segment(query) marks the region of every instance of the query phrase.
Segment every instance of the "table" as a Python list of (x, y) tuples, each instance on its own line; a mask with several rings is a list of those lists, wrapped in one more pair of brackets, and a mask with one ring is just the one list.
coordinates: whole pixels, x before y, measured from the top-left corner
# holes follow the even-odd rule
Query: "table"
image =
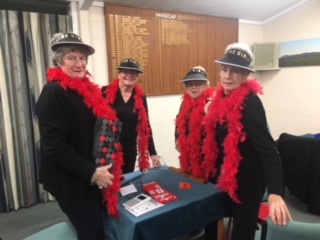
[[(114, 240), (169, 240), (173, 238), (182, 236), (189, 233), (200, 229), (209, 223), (223, 218), (229, 216), (225, 203), (226, 195), (218, 190), (213, 184), (209, 183), (204, 184), (170, 170), (166, 165), (158, 169), (152, 169), (147, 173), (135, 172), (124, 175), (123, 186), (133, 183), (139, 192), (124, 196), (120, 196), (119, 205), (119, 219), (106, 216), (105, 221), (105, 233)], [(179, 200), (172, 202), (152, 211), (137, 217), (123, 208), (122, 203), (142, 192), (142, 184), (145, 183), (156, 181), (164, 188), (178, 196)], [(192, 188), (188, 190), (183, 190), (179, 188), (179, 182), (190, 182)]]

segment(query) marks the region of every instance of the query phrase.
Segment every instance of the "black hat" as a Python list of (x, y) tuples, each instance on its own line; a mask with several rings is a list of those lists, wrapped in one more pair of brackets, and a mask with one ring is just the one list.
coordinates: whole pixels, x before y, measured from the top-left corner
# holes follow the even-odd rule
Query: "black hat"
[(248, 45), (240, 43), (236, 43), (228, 46), (225, 52), (225, 56), (215, 61), (216, 62), (221, 64), (233, 66), (245, 69), (250, 71), (251, 72), (255, 72), (251, 65), (253, 59), (253, 55)]
[(179, 82), (193, 81), (195, 80), (208, 81), (207, 75), (205, 69), (203, 67), (199, 66), (191, 68), (183, 80), (182, 80)]
[(83, 43), (80, 37), (77, 35), (73, 33), (65, 33), (55, 38), (51, 43), (51, 50), (54, 51), (60, 46), (71, 45), (78, 45), (85, 46), (88, 50), (88, 54), (91, 55), (95, 52), (95, 49), (89, 45)]
[(127, 59), (123, 59), (120, 63), (119, 67), (116, 69), (125, 69), (134, 70), (138, 72), (139, 73), (143, 73), (143, 71), (142, 71), (138, 62), (139, 61), (137, 61), (133, 59), (129, 58)]

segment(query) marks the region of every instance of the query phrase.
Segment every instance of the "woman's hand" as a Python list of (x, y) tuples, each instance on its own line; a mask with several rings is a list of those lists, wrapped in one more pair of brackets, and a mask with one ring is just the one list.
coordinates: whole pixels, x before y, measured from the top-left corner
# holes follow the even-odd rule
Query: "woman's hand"
[(204, 109), (205, 114), (207, 115), (208, 113), (209, 108), (212, 102), (212, 98), (209, 98), (208, 101), (205, 106)]
[(272, 194), (270, 194), (268, 198), (269, 208), (269, 215), (272, 221), (275, 225), (286, 225), (289, 219), (290, 220), (292, 221), (292, 218), (288, 208), (283, 199), (280, 195)]
[(175, 147), (178, 152), (180, 152), (180, 148), (178, 144), (178, 140), (176, 140), (175, 143)]
[(113, 181), (114, 175), (109, 172), (109, 170), (112, 166), (112, 164), (108, 164), (108, 165), (100, 167), (98, 167), (92, 177), (92, 180), (100, 189), (105, 188), (112, 185), (113, 183)]
[(151, 156), (152, 166), (155, 168), (160, 168), (161, 167), (161, 163), (160, 158), (158, 155), (153, 155)]
[(207, 116), (210, 106), (214, 100), (215, 96), (216, 96), (216, 92), (214, 92), (212, 96), (208, 98), (207, 97), (207, 102), (204, 108), (204, 111)]

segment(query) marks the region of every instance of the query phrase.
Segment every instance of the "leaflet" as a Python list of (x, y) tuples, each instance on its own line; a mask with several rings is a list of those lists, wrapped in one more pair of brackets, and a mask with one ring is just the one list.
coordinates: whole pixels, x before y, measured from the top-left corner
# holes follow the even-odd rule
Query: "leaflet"
[(139, 216), (146, 213), (158, 208), (164, 206), (164, 204), (158, 202), (153, 199), (149, 199), (151, 200), (147, 202), (132, 209), (129, 209), (125, 207), (125, 209), (131, 213), (136, 216)]

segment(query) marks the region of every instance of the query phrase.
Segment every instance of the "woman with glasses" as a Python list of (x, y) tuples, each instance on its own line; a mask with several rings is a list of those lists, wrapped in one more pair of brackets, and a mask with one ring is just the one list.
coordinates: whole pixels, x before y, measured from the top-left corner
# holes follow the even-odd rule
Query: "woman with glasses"
[(139, 155), (138, 162), (140, 171), (145, 171), (149, 169), (149, 158), (150, 156), (153, 167), (159, 168), (161, 165), (160, 159), (156, 151), (152, 135), (152, 132), (149, 121), (147, 102), (143, 89), (138, 84), (139, 73), (143, 73), (138, 62), (133, 59), (129, 58), (121, 61), (121, 62), (118, 68), (118, 78), (113, 81), (109, 85), (102, 88), (103, 93), (107, 101), (107, 104), (115, 110), (118, 118), (122, 123), (120, 139), (123, 155), (124, 164), (122, 168), (123, 173), (128, 173), (134, 171), (137, 155)]
[(184, 84), (186, 90), (182, 97), (182, 101), (179, 112), (176, 119), (175, 138), (175, 142), (176, 148), (180, 153), (179, 159), (181, 171), (189, 174), (197, 178), (204, 178), (205, 176), (201, 167), (203, 156), (201, 151), (204, 135), (204, 130), (201, 124), (205, 115), (204, 108), (209, 99), (213, 96), (214, 90), (213, 88), (209, 88), (209, 83), (205, 69), (199, 65), (190, 69), (183, 80), (179, 81)]

